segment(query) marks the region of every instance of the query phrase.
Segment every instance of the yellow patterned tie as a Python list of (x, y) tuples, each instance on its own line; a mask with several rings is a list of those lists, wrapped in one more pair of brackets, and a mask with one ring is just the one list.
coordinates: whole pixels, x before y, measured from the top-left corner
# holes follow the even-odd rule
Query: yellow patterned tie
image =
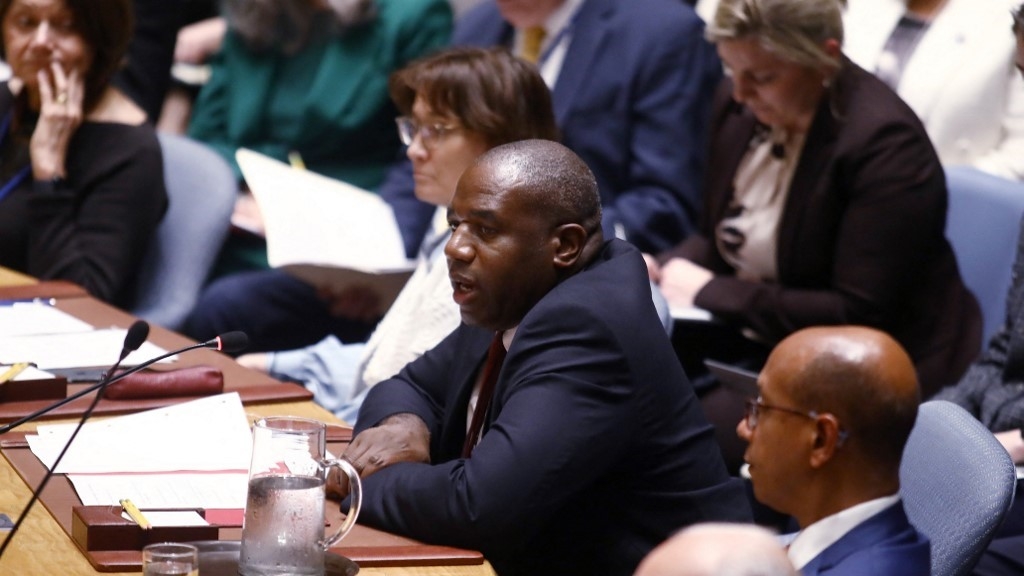
[(541, 53), (541, 49), (546, 33), (543, 27), (537, 26), (523, 29), (521, 58), (529, 62), (536, 64), (538, 61)]

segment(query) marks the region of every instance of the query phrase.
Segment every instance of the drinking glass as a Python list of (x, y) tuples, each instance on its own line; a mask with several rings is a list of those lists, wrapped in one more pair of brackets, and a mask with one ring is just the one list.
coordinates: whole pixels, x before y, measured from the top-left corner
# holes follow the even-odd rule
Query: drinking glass
[(199, 557), (197, 547), (189, 544), (181, 543), (166, 542), (150, 544), (144, 547), (142, 551), (143, 567), (143, 576), (198, 576)]

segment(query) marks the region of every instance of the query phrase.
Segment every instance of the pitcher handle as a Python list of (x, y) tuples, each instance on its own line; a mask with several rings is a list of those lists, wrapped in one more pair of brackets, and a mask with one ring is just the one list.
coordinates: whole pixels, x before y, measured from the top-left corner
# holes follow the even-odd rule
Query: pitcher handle
[(341, 459), (325, 461), (325, 472), (329, 474), (329, 469), (336, 466), (347, 475), (349, 482), (350, 509), (340, 527), (329, 537), (324, 540), (322, 544), (325, 551), (344, 538), (356, 523), (362, 505), (362, 490), (359, 474), (356, 470), (348, 461)]

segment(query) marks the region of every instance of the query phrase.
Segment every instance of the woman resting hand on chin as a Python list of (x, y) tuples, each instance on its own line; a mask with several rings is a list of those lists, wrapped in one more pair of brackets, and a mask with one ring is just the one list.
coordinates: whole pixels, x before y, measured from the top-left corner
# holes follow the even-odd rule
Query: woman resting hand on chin
[(132, 303), (136, 273), (151, 237), (167, 207), (159, 142), (143, 111), (108, 82), (121, 64), (132, 33), (132, 0), (0, 0), (0, 30), (4, 56), (12, 71), (12, 79), (0, 87), (0, 265), (46, 280), (59, 279), (78, 283), (97, 298), (126, 307)]

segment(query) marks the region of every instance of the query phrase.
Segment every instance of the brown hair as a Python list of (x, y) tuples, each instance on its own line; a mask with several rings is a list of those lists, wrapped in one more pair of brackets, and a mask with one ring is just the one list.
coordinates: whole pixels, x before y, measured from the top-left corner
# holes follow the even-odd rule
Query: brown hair
[(558, 140), (559, 136), (552, 109), (550, 91), (534, 66), (517, 58), (504, 48), (452, 48), (418, 60), (391, 75), (389, 83), (390, 95), (402, 114), (410, 114), (417, 97), (423, 98), (432, 110), (441, 115), (449, 115), (457, 119), (464, 129), (480, 134), (490, 147), (525, 139)]
[[(84, 80), (85, 89), (83, 111), (88, 112), (96, 105), (114, 74), (124, 64), (124, 57), (133, 34), (134, 19), (131, 0), (61, 0), (72, 15), (75, 30), (93, 54), (93, 60)], [(0, 22), (4, 19), (14, 0), (0, 0)], [(0, 53), (6, 58), (5, 48)]]

